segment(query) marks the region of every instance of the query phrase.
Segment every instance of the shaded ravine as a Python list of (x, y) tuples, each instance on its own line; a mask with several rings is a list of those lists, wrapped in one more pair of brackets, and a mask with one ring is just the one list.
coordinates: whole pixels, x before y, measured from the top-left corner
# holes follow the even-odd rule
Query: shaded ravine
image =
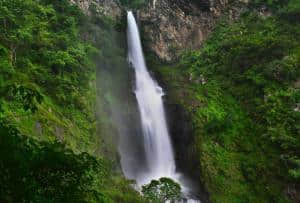
[[(181, 174), (177, 172), (174, 158), (174, 154), (170, 137), (168, 131), (163, 102), (162, 97), (164, 94), (162, 89), (151, 77), (147, 69), (141, 44), (138, 27), (132, 12), (128, 12), (127, 18), (128, 22), (127, 39), (128, 37), (128, 61), (135, 71), (135, 92), (141, 119), (142, 133), (144, 153), (144, 161), (140, 163), (140, 170), (136, 171), (137, 168), (128, 163), (129, 158), (121, 154), (121, 163), (123, 171), (126, 177), (136, 180), (138, 187), (148, 183), (154, 179), (158, 179), (162, 177), (168, 177), (173, 179), (181, 184), (183, 193), (185, 198), (184, 202), (200, 202), (193, 194), (195, 191), (192, 184)], [(130, 157), (130, 159), (134, 159), (134, 157)], [(135, 167), (135, 171), (131, 170)], [(136, 154), (137, 158), (140, 155)]]

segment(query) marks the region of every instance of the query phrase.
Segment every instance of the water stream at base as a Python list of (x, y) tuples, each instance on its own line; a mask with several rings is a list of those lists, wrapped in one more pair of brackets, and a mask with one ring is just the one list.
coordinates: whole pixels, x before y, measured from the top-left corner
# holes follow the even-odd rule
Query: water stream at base
[(125, 174), (129, 178), (133, 178), (137, 181), (138, 187), (148, 183), (154, 179), (158, 179), (162, 177), (168, 177), (173, 179), (181, 184), (184, 195), (187, 199), (185, 202), (192, 203), (200, 202), (199, 200), (195, 200), (191, 197), (192, 195), (191, 185), (187, 183), (187, 179), (181, 174), (176, 172), (176, 168), (172, 146), (168, 131), (165, 115), (162, 97), (164, 94), (162, 89), (151, 77), (147, 69), (143, 53), (138, 27), (132, 12), (128, 12), (127, 18), (128, 22), (127, 37), (128, 35), (128, 59), (135, 71), (135, 93), (137, 100), (141, 119), (143, 140), (143, 145), (145, 153), (145, 162), (139, 173), (133, 172), (130, 169), (130, 165), (126, 163), (126, 159), (121, 159), (122, 168)]

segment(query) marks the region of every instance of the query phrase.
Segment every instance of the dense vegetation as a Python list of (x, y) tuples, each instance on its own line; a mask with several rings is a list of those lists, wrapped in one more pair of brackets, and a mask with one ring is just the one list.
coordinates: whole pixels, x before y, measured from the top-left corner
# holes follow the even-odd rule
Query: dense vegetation
[[(197, 152), (203, 181), (210, 194), (212, 202), (279, 202), (300, 201), (295, 191), (299, 191), (300, 157), (300, 142), (299, 133), (300, 114), (299, 109), (300, 93), (299, 89), (300, 63), (300, 17), (300, 3), (296, 0), (291, 0), (284, 3), (280, 1), (254, 1), (249, 5), (253, 8), (235, 22), (226, 19), (222, 19), (200, 51), (187, 52), (183, 56), (179, 65), (174, 67), (155, 65), (168, 90), (168, 100), (182, 104), (189, 113), (193, 123), (195, 141), (194, 146), (190, 146), (192, 153)], [(272, 11), (272, 15), (257, 12), (264, 5), (268, 12)]]
[(168, 201), (173, 202), (180, 201), (181, 199), (181, 187), (180, 185), (169, 178), (164, 177), (157, 180), (153, 180), (148, 184), (144, 185), (142, 188), (142, 192), (145, 198), (149, 199), (150, 201), (155, 203), (166, 202)]
[(1, 175), (0, 180), (1, 185), (0, 192), (0, 201), (3, 202), (102, 202), (106, 203), (111, 202), (144, 202), (138, 194), (129, 187), (130, 181), (126, 181), (111, 173), (111, 169), (109, 163), (104, 160), (99, 160), (87, 153), (74, 154), (72, 150), (66, 148), (64, 144), (57, 142), (52, 143), (46, 142), (39, 142), (22, 134), (13, 126), (9, 124), (3, 118), (0, 122), (0, 131), (1, 135), (0, 140), (0, 171)]
[(140, 8), (146, 5), (150, 0), (120, 0), (120, 2), (123, 6), (127, 6), (126, 7), (135, 9)]
[[(74, 149), (94, 150), (96, 146), (91, 147), (91, 143), (97, 143), (93, 136), (95, 118), (93, 114), (94, 101), (89, 98), (95, 98), (94, 82), (95, 78), (95, 67), (89, 57), (97, 52), (90, 44), (80, 39), (80, 26), (84, 24), (85, 17), (77, 7), (72, 5), (67, 1), (54, 1), (12, 0), (5, 0), (0, 2), (0, 24), (1, 28), (0, 39), (0, 91), (6, 93), (1, 95), (3, 110), (6, 118), (17, 125), (23, 133), (40, 138), (42, 140), (52, 141), (57, 138), (66, 141)], [(39, 94), (44, 99), (36, 114), (29, 113), (23, 110), (22, 105), (25, 101), (13, 91), (17, 88), (22, 90), (22, 94)]]
[[(114, 173), (112, 162), (99, 157), (102, 148), (100, 138), (96, 133), (95, 103), (96, 99), (96, 67), (109, 63), (126, 62), (126, 58), (120, 53), (120, 60), (108, 56), (115, 50), (111, 51), (114, 38), (110, 34), (112, 28), (121, 26), (109, 19), (99, 16), (86, 17), (77, 6), (73, 5), (67, 0), (1, 0), (0, 5), (0, 150), (0, 202), (145, 202), (138, 193), (131, 188), (132, 181), (127, 181), (118, 174)], [(96, 58), (107, 58), (101, 63), (96, 63)], [(101, 128), (98, 133), (104, 133)], [(104, 126), (101, 120), (100, 127)]]
[[(131, 188), (131, 183), (115, 173), (116, 163), (100, 157), (104, 155), (113, 160), (116, 155), (115, 140), (110, 136), (105, 140), (101, 135), (116, 135), (113, 115), (113, 110), (121, 112), (125, 102), (128, 112), (115, 116), (131, 123), (135, 118), (129, 118), (135, 110), (130, 103), (130, 74), (127, 69), (125, 48), (124, 23), (99, 15), (97, 7), (91, 7), (91, 17), (85, 16), (78, 7), (65, 0), (0, 0), (0, 186), (0, 202), (147, 202)], [(300, 0), (255, 0), (250, 3), (251, 9), (235, 22), (225, 19), (220, 22), (201, 50), (185, 53), (179, 64), (174, 67), (158, 65), (158, 71), (167, 84), (169, 99), (182, 105), (191, 117), (195, 139), (195, 143), (187, 149), (193, 157), (197, 157), (202, 176), (202, 180), (211, 196), (212, 202), (279, 202), (300, 201), (296, 193), (300, 186), (300, 140), (299, 136), (300, 82)], [(158, 202), (180, 198), (180, 186), (169, 179), (163, 178), (144, 186), (142, 192), (149, 201)], [(122, 5), (132, 8), (138, 8), (147, 4), (148, 0), (121, 0)], [(95, 115), (96, 85), (98, 86), (98, 119)], [(207, 11), (209, 6), (202, 1), (191, 0)], [(272, 15), (257, 12), (263, 5)], [(116, 31), (123, 31), (122, 35)], [(98, 124), (98, 135), (96, 129)]]

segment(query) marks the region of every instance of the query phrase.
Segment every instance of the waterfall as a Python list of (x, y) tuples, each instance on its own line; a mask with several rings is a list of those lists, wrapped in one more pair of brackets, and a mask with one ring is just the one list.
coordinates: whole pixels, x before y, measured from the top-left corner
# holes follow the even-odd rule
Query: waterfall
[(145, 177), (139, 177), (137, 181), (142, 184), (147, 183), (153, 179), (157, 179), (161, 177), (172, 177), (175, 172), (175, 164), (172, 146), (169, 136), (167, 126), (163, 104), (162, 97), (164, 93), (162, 89), (151, 77), (147, 69), (142, 49), (138, 28), (132, 12), (128, 12), (128, 59), (135, 71), (136, 84), (135, 85), (135, 92), (138, 103), (141, 119), (143, 133), (145, 154), (146, 156), (146, 162), (148, 170), (146, 173)]
[[(197, 198), (193, 190), (195, 188), (191, 182), (189, 182), (187, 178), (181, 174), (175, 172), (175, 163), (172, 145), (169, 135), (165, 115), (162, 97), (164, 94), (162, 89), (152, 78), (147, 69), (143, 53), (138, 27), (132, 12), (128, 12), (128, 27), (127, 31), (128, 43), (128, 59), (135, 71), (135, 93), (138, 104), (139, 111), (141, 119), (143, 141), (143, 145), (145, 153), (145, 166), (140, 165), (140, 171), (136, 172), (132, 172), (132, 170), (129, 163), (125, 163), (122, 167), (127, 177), (136, 179), (138, 185), (141, 186), (148, 183), (154, 179), (158, 179), (162, 177), (168, 177), (174, 179), (180, 183), (182, 187), (182, 190), (185, 200), (181, 202), (194, 203), (199, 203), (199, 200), (193, 200)], [(127, 162), (124, 158), (122, 162)], [(134, 178), (132, 175), (134, 173)]]
[(155, 10), (156, 1), (157, 0), (153, 0), (153, 7)]

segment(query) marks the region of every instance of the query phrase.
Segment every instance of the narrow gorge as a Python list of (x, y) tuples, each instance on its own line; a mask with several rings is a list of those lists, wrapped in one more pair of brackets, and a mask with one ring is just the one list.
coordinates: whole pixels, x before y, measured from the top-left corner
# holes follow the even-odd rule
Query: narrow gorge
[(131, 203), (300, 203), (300, 84), (300, 0), (63, 0), (0, 0), (0, 202), (12, 203), (16, 202)]

